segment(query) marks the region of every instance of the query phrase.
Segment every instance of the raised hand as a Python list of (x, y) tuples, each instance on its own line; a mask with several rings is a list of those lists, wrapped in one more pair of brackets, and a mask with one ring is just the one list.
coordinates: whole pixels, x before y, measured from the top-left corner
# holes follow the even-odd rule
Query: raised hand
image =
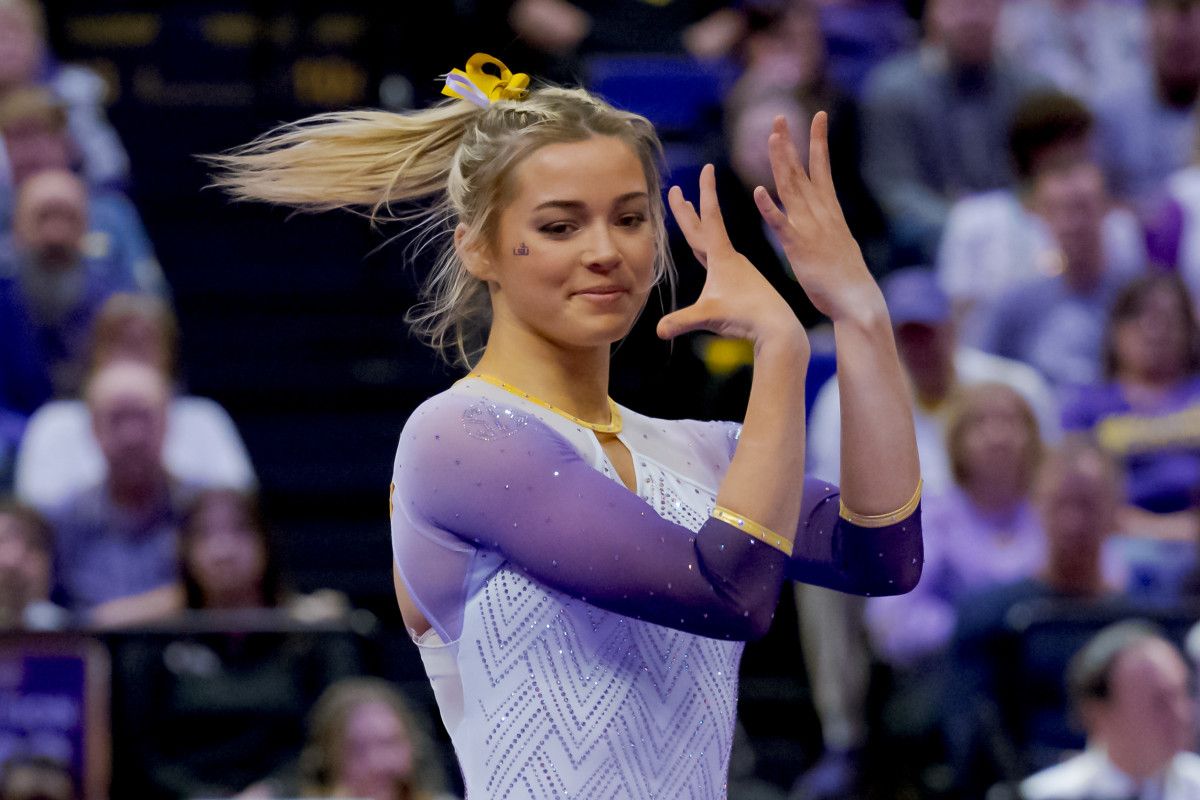
[(667, 339), (695, 330), (707, 330), (723, 336), (749, 339), (757, 343), (767, 336), (790, 336), (807, 346), (803, 328), (788, 305), (750, 262), (735, 250), (728, 237), (717, 199), (713, 165), (706, 165), (700, 175), (700, 212), (685, 197), (678, 186), (673, 186), (668, 193), (668, 203), (688, 243), (699, 261), (708, 271), (700, 297), (695, 303), (665, 316), (659, 322), (657, 332), (661, 338)]
[(802, 165), (783, 117), (776, 117), (768, 142), (769, 154), (777, 192), (783, 206), (782, 211), (764, 187), (754, 189), (755, 201), (764, 219), (778, 239), (788, 259), (790, 269), (817, 309), (835, 321), (853, 312), (863, 303), (878, 303), (879, 291), (848, 228), (835, 191), (831, 173), (828, 142), (828, 118), (825, 112), (817, 112), (811, 124), (808, 172)]

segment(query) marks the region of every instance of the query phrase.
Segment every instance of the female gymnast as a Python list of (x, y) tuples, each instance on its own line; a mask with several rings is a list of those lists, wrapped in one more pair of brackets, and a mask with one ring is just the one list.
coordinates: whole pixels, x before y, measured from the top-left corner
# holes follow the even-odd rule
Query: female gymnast
[(766, 633), (785, 578), (872, 596), (905, 592), (917, 583), (922, 563), (919, 472), (910, 409), (884, 303), (841, 214), (830, 175), (826, 116), (814, 117), (807, 174), (781, 118), (768, 140), (781, 209), (762, 186), (754, 194), (762, 216), (778, 237), (797, 280), (834, 324), (844, 430), (841, 489), (804, 476), (804, 384), (810, 344), (790, 308), (727, 239), (709, 166), (701, 173), (698, 209), (674, 186), (667, 197), (678, 224), (708, 275), (698, 302), (662, 317), (656, 331), (666, 339), (699, 329), (753, 341), (756, 364), (744, 424), (651, 419), (613, 402), (607, 394), (611, 348), (630, 331), (656, 282), (670, 277), (658, 167), (661, 148), (651, 124), (580, 89), (537, 87), (482, 53), (446, 78), (449, 100), (415, 113), (339, 112), (302, 120), (217, 159), (220, 183), (236, 196), (311, 210), (349, 208), (389, 217), (391, 202), (432, 200), (425, 223), (445, 233), (445, 246), (409, 319), (434, 347), (457, 357), (470, 374), (414, 411), (403, 429), (394, 465), (391, 520), (397, 593), (403, 617), (421, 653), (471, 798), (724, 798), (743, 642)]

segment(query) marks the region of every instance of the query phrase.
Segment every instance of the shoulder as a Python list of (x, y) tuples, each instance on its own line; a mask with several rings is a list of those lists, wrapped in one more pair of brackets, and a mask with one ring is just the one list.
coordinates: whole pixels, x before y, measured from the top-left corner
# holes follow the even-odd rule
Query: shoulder
[(79, 432), (85, 432), (90, 423), (90, 417), (85, 403), (80, 400), (52, 400), (39, 407), (30, 418), (27, 434), (37, 426), (39, 432), (43, 430), (59, 430), (69, 432), (73, 435)]
[(1047, 384), (1038, 371), (1026, 363), (961, 345), (955, 353), (955, 366), (965, 383), (978, 383), (986, 381), (997, 381), (1008, 385), (1026, 395), (1028, 400), (1030, 394), (1039, 395), (1049, 391)]
[(1190, 752), (1182, 752), (1175, 756), (1172, 765), (1172, 770), (1185, 785), (1193, 790), (1200, 790), (1200, 755)]
[(955, 202), (950, 211), (950, 221), (965, 228), (988, 227), (999, 219), (1005, 219), (1022, 210), (1013, 192), (1008, 189), (997, 189), (967, 196)]
[(473, 381), (459, 383), (425, 401), (412, 412), (399, 434), (393, 474), (398, 493), (412, 496), (431, 486), (472, 480), (478, 483), (533, 464), (560, 463), (578, 458), (595, 438), (587, 430), (552, 412), (543, 410), (502, 389)]
[(227, 424), (232, 422), (228, 412), (217, 402), (209, 398), (193, 396), (177, 396), (171, 402), (169, 413), (173, 420), (194, 424), (200, 423), (221, 424)]
[(1029, 800), (1069, 800), (1073, 798), (1083, 798), (1090, 782), (1098, 773), (1099, 766), (1097, 753), (1085, 752), (1071, 758), (1066, 761), (1036, 773), (1022, 782), (1020, 788), (1021, 796)]
[(72, 105), (99, 104), (103, 102), (106, 89), (104, 80), (94, 71), (81, 65), (71, 64), (59, 67), (52, 75), (50, 85), (55, 94)]
[(1169, 194), (1181, 203), (1191, 208), (1200, 205), (1200, 166), (1189, 166), (1172, 174), (1167, 181), (1167, 189)]
[(502, 390), (492, 391), (492, 387), (467, 385), (460, 383), (424, 401), (412, 412), (401, 431), (400, 448), (425, 442), (468, 439), (484, 442), (508, 439), (521, 435), (540, 421), (528, 408)]

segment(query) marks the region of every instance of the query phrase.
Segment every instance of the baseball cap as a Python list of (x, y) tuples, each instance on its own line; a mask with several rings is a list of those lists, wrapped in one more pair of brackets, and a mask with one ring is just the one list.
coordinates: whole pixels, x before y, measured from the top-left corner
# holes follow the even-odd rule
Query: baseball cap
[(914, 323), (929, 325), (940, 325), (950, 321), (952, 314), (950, 300), (939, 285), (932, 270), (924, 267), (909, 267), (892, 272), (883, 281), (881, 287), (893, 326)]

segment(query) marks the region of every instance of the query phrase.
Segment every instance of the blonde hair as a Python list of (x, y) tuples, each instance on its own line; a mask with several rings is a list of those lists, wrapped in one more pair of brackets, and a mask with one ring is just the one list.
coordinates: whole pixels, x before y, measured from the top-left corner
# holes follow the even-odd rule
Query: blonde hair
[[(666, 277), (673, 290), (674, 275), (667, 248), (659, 172), (663, 150), (651, 123), (642, 116), (618, 110), (583, 89), (544, 87), (532, 90), (525, 99), (498, 101), (483, 109), (463, 100), (447, 100), (424, 110), (404, 114), (366, 110), (324, 113), (282, 126), (229, 153), (206, 158), (219, 169), (214, 182), (237, 199), (264, 201), (312, 212), (346, 209), (365, 214), (374, 222), (397, 220), (418, 222), (415, 255), (433, 246), (438, 254), (421, 290), (421, 301), (405, 314), (414, 331), (446, 359), (470, 367), (481, 354), (492, 315), (487, 285), (467, 272), (455, 249), (452, 235), (458, 223), (467, 226), (466, 244), (494, 244), (501, 211), (513, 194), (513, 171), (530, 153), (547, 144), (583, 141), (594, 136), (610, 136), (625, 142), (638, 157), (645, 175), (656, 238), (655, 279)], [(427, 204), (394, 214), (392, 204), (426, 200)]]
[(966, 437), (976, 420), (976, 414), (980, 405), (995, 397), (1005, 397), (1017, 411), (1025, 429), (1028, 440), (1023, 454), (1022, 477), (1024, 481), (1023, 489), (1028, 492), (1036, 476), (1038, 468), (1044, 454), (1044, 447), (1035, 413), (1028, 401), (1010, 385), (989, 381), (968, 386), (957, 393), (950, 407), (946, 422), (946, 443), (952, 474), (958, 486), (965, 486), (971, 479), (971, 466), (968, 461), (966, 450)]
[(437, 750), (424, 718), (416, 713), (404, 695), (393, 685), (379, 678), (367, 677), (353, 677), (339, 680), (324, 691), (310, 712), (308, 727), (308, 739), (299, 759), (305, 796), (325, 797), (336, 788), (343, 771), (343, 755), (348, 726), (355, 711), (366, 705), (378, 704), (389, 708), (403, 727), (411, 745), (412, 761), (410, 772), (397, 787), (400, 796), (423, 800), (431, 800), (442, 790), (444, 779)]

